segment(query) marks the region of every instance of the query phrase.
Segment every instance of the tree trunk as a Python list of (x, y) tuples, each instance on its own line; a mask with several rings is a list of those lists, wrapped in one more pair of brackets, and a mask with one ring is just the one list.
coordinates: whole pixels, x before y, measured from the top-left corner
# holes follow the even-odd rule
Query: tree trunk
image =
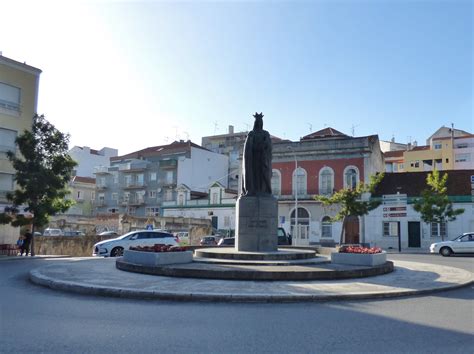
[(30, 256), (35, 256), (34, 246), (35, 232), (35, 227), (34, 223), (32, 223), (31, 234), (32, 234), (31, 238), (30, 247)]
[(340, 240), (339, 245), (341, 246), (345, 240), (345, 229), (346, 221), (346, 217), (344, 216), (342, 224), (342, 227), (340, 236)]

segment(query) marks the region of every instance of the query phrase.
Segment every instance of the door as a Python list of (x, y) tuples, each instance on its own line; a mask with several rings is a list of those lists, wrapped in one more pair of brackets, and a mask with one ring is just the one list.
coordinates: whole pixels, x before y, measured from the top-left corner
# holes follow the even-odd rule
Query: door
[(213, 229), (217, 229), (216, 230), (218, 229), (218, 217), (216, 216), (212, 216), (212, 220), (211, 221)]
[(420, 248), (421, 246), (421, 237), (420, 226), (420, 222), (408, 222), (408, 247), (416, 248)]
[(359, 218), (356, 216), (350, 216), (346, 218), (345, 233), (345, 243), (350, 244), (358, 244), (360, 239), (359, 234)]

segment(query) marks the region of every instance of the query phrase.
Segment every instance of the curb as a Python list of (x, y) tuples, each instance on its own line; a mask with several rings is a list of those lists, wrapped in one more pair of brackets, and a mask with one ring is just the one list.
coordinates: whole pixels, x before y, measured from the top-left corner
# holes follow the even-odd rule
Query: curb
[(34, 256), (8, 256), (0, 257), (0, 262), (7, 261), (22, 261), (38, 259), (42, 259), (61, 258), (72, 258), (72, 256), (68, 255), (38, 255)]
[(146, 290), (136, 290), (128, 288), (110, 287), (91, 285), (85, 285), (81, 283), (64, 281), (59, 281), (44, 275), (37, 269), (30, 271), (29, 279), (32, 283), (56, 290), (85, 295), (120, 298), (151, 300), (211, 302), (271, 303), (321, 302), (328, 301), (360, 300), (371, 299), (384, 299), (402, 297), (423, 295), (461, 288), (474, 284), (474, 280), (456, 284), (417, 290), (384, 291), (360, 294), (342, 294), (320, 295), (316, 294), (282, 295), (254, 294), (250, 295), (223, 293), (207, 293), (165, 292)]

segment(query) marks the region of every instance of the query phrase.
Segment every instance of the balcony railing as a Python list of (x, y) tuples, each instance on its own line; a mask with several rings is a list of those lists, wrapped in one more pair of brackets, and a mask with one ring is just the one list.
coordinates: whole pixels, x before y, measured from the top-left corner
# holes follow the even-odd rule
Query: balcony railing
[(172, 169), (177, 167), (177, 160), (163, 160), (159, 162), (159, 164), (160, 168), (167, 169)]
[(94, 168), (94, 174), (108, 174), (110, 173), (108, 167), (106, 166), (99, 166)]
[(146, 186), (147, 185), (143, 182), (135, 182), (131, 181), (133, 182), (126, 183), (124, 187), (124, 189), (130, 189), (141, 188), (145, 188)]
[(124, 164), (119, 166), (119, 171), (126, 173), (131, 172), (143, 171), (146, 170), (147, 166), (147, 164)]

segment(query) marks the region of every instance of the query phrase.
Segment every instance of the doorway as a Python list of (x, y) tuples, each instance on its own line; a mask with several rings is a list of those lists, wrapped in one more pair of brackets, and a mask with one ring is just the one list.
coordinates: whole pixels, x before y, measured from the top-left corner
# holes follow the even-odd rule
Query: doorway
[(346, 218), (345, 233), (345, 243), (352, 244), (357, 244), (360, 242), (359, 223), (359, 218), (356, 216), (349, 216)]
[(421, 239), (420, 222), (408, 222), (408, 247), (416, 248), (420, 248), (421, 246)]

